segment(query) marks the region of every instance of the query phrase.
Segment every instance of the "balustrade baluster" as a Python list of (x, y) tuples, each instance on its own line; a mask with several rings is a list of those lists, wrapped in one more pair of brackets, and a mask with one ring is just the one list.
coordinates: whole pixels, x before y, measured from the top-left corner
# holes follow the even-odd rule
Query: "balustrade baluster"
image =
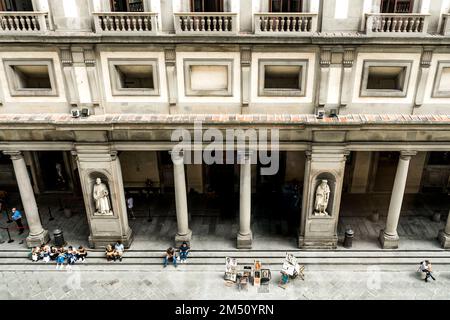
[(231, 20), (231, 18), (227, 17), (224, 17), (224, 30), (222, 31), (231, 31), (231, 21), (229, 21), (229, 19)]
[(19, 19), (19, 28), (22, 30), (26, 30), (26, 25), (25, 25), (23, 16), (20, 16)]
[(218, 30), (217, 29), (217, 20), (220, 18), (216, 17), (213, 17), (213, 18), (212, 22), (213, 26), (212, 30), (215, 31), (220, 31)]
[(292, 31), (291, 30), (291, 19), (292, 19), (294, 18), (287, 17), (286, 20), (283, 18), (282, 19), (282, 30), (288, 32)]
[(206, 31), (211, 31), (211, 18), (209, 17), (206, 18), (206, 23), (207, 27)]
[(34, 16), (31, 17), (27, 16), (25, 18), (25, 23), (27, 27), (27, 30), (35, 31), (39, 31), (36, 25), (33, 20), (34, 20)]
[(205, 17), (201, 17), (200, 20), (200, 31), (205, 31), (206, 19)]
[(218, 21), (219, 27), (218, 25), (218, 30), (221, 31), (225, 31), (223, 28), (223, 18), (219, 18)]
[(20, 30), (19, 20), (17, 16), (14, 16), (14, 22), (15, 30), (21, 31)]
[(137, 29), (138, 31), (142, 31), (142, 19), (140, 15), (137, 20)]
[(418, 18), (419, 22), (417, 31), (420, 32), (422, 32), (423, 31), (424, 21), (425, 18)]
[(291, 29), (289, 29), (293, 32), (297, 31), (298, 19), (299, 18), (293, 17), (291, 20)]
[(390, 31), (391, 22), (391, 18), (389, 17), (390, 18), (383, 19), (385, 23), (385, 26), (383, 26), (382, 31), (385, 32), (390, 32), (391, 30)]
[(274, 19), (274, 30), (272, 31), (280, 31), (279, 28), (279, 18), (277, 17), (275, 18)]
[(275, 31), (273, 29), (273, 25), (274, 23), (273, 18), (269, 20), (269, 30), (271, 31)]
[(131, 24), (131, 20), (129, 16), (126, 16), (125, 19), (126, 24), (125, 24), (124, 28), (125, 26), (125, 31), (131, 31), (132, 26)]
[(397, 32), (398, 30), (396, 28), (398, 20), (397, 17), (394, 17), (393, 19), (392, 28), (392, 32)]
[(147, 16), (145, 16), (143, 20), (144, 26), (144, 30), (147, 31), (151, 31), (152, 29), (153, 28), (149, 27), (149, 20)]
[(401, 16), (398, 20), (398, 25), (397, 30), (398, 32), (402, 32), (403, 17), (402, 19)]

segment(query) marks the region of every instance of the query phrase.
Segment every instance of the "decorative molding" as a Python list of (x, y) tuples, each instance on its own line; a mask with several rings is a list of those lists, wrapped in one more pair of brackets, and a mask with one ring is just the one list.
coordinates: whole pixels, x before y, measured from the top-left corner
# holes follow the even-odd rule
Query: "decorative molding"
[(410, 160), (413, 155), (414, 157), (417, 153), (417, 151), (406, 150), (402, 150), (401, 152), (400, 150), (400, 158), (403, 160)]
[(23, 159), (23, 155), (21, 151), (3, 151), (4, 154), (8, 156), (10, 156), (11, 160), (18, 160)]
[(421, 67), (424, 68), (429, 68), (431, 64), (432, 55), (433, 53), (433, 49), (431, 48), (424, 48), (424, 50), (421, 57)]
[(62, 65), (65, 66), (72, 66), (73, 62), (71, 51), (69, 47), (65, 48), (61, 48), (60, 50), (61, 54), (60, 56)]
[(84, 62), (86, 65), (87, 66), (95, 66), (96, 61), (95, 56), (95, 51), (92, 49), (85, 49), (84, 52)]
[(242, 47), (241, 50), (241, 65), (246, 66), (250, 66), (251, 64), (252, 52), (251, 48), (247, 47)]
[(353, 64), (355, 56), (355, 49), (353, 48), (346, 48), (344, 51), (343, 64), (344, 68), (350, 68), (354, 65)]
[(175, 65), (176, 59), (176, 53), (175, 49), (171, 48), (169, 49), (165, 49), (164, 52), (165, 59), (166, 65), (170, 65), (171, 64)]
[(329, 48), (325, 48), (327, 49), (322, 49), (320, 55), (320, 64), (322, 68), (326, 68), (330, 66), (331, 62), (331, 49)]

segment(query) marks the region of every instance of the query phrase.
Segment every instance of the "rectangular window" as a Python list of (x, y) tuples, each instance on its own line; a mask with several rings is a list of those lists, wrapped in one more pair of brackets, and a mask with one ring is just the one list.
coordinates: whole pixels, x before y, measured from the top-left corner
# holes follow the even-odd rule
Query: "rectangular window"
[(259, 96), (303, 96), (305, 95), (307, 60), (260, 60), (259, 65)]
[(143, 12), (144, 10), (143, 0), (110, 0), (110, 4), (112, 12)]
[(11, 96), (52, 96), (57, 94), (52, 61), (48, 60), (41, 61), (15, 60), (5, 60), (4, 64), (10, 90)]
[(117, 65), (115, 66), (120, 82), (120, 89), (128, 89), (132, 88), (135, 89), (139, 88), (144, 89), (154, 89), (153, 74), (153, 65)]
[(439, 61), (436, 69), (436, 73), (433, 87), (433, 91), (432, 98), (450, 98), (450, 61)]
[(410, 61), (395, 61), (373, 60), (364, 61), (360, 96), (373, 97), (405, 97), (407, 93), (412, 62)]
[(0, 11), (33, 11), (33, 7), (32, 2), (31, 0), (0, 0)]
[(383, 13), (412, 13), (413, 5), (413, 0), (383, 0), (381, 1), (380, 12)]
[(232, 96), (232, 87), (233, 61), (226, 59), (212, 59), (208, 60), (192, 59), (185, 59), (184, 64), (185, 88), (186, 96)]
[(367, 85), (367, 89), (397, 90), (402, 91), (403, 89), (405, 76), (406, 72), (406, 67), (391, 67), (373, 66), (369, 68), (369, 72)]
[(223, 12), (223, 0), (191, 0), (191, 11), (194, 12)]
[(137, 60), (119, 59), (109, 59), (109, 66), (111, 81), (112, 94), (115, 95), (126, 95), (124, 96), (132, 95), (136, 96), (159, 95), (159, 85), (157, 68), (157, 64), (156, 60), (148, 59)]
[(302, 0), (269, 0), (269, 8), (270, 12), (289, 12), (291, 13), (302, 12), (302, 6), (303, 8)]

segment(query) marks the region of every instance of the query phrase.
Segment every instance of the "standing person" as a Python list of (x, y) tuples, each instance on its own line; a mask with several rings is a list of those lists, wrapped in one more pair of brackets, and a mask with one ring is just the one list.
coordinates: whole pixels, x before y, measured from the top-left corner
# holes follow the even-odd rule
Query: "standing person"
[(430, 278), (430, 277), (434, 280), (436, 280), (433, 276), (431, 272), (432, 272), (432, 269), (431, 264), (429, 260), (425, 260), (420, 263), (420, 265), (419, 270), (426, 273), (425, 279), (425, 282), (428, 282), (428, 278)]
[(24, 231), (24, 227), (22, 223), (22, 215), (20, 211), (15, 208), (12, 208), (12, 214), (13, 212), (12, 219), (14, 221), (15, 221), (18, 227), (19, 231), (19, 235), (21, 235)]
[(185, 240), (180, 247), (179, 249), (180, 257), (180, 263), (187, 263), (187, 258), (190, 248)]
[(171, 247), (169, 247), (166, 251), (163, 262), (164, 264), (164, 268), (167, 267), (168, 261), (170, 260), (174, 261), (173, 262), (174, 267), (177, 267), (177, 263), (175, 254), (175, 250)]
[(133, 207), (134, 209), (134, 201), (133, 197), (129, 194), (127, 196), (127, 201), (126, 199), (127, 204), (128, 214), (132, 220), (135, 220), (136, 218), (134, 214)]

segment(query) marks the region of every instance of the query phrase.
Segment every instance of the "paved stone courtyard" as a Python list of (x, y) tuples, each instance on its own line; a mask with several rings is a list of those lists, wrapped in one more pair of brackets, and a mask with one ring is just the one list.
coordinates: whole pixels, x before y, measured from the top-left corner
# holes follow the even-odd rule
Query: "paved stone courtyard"
[(248, 291), (239, 291), (236, 286), (227, 287), (222, 279), (223, 274), (216, 272), (186, 272), (168, 269), (161, 272), (107, 272), (103, 271), (91, 272), (76, 271), (76, 266), (73, 271), (35, 272), (0, 272), (0, 299), (111, 299), (115, 300), (128, 299), (174, 299), (189, 300), (193, 299), (216, 300), (241, 299), (245, 300), (284, 299), (386, 299), (390, 300), (405, 299), (433, 300), (440, 299), (450, 300), (450, 271), (436, 273), (437, 280), (425, 283), (414, 270), (409, 271), (383, 272), (374, 267), (370, 267), (365, 271), (307, 271), (305, 281), (293, 280), (285, 290), (277, 286), (279, 275), (274, 275), (269, 287), (259, 288), (249, 286)]

